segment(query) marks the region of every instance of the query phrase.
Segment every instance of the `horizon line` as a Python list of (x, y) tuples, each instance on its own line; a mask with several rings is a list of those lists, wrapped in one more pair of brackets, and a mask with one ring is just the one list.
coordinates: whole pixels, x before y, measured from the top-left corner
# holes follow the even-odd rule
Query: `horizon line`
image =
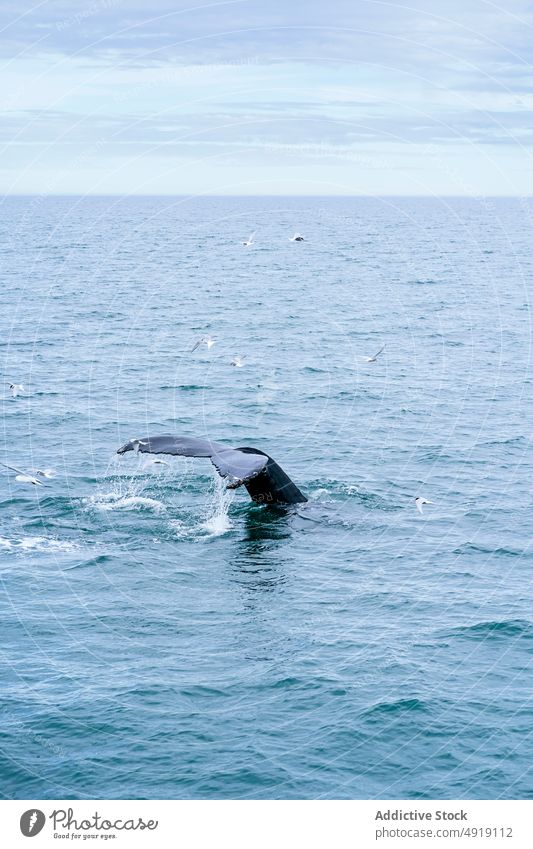
[(84, 199), (95, 198), (157, 198), (204, 199), (243, 198), (332, 198), (359, 199), (400, 198), (409, 199), (443, 199), (496, 200), (500, 199), (529, 200), (533, 199), (533, 194), (487, 194), (406, 194), (402, 193), (394, 194), (299, 194), (254, 194), (250, 193), (236, 194), (214, 194), (200, 193), (196, 194), (186, 193), (139, 193), (131, 194), (118, 192), (110, 193), (51, 193), (34, 191), (36, 192), (12, 193), (0, 194), (0, 200), (11, 198), (80, 198)]

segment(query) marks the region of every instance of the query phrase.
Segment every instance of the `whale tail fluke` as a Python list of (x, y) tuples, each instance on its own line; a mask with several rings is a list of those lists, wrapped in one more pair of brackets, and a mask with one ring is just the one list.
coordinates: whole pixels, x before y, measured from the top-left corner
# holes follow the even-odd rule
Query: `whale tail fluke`
[(307, 498), (273, 459), (260, 450), (248, 447), (234, 449), (219, 443), (192, 437), (183, 437), (167, 435), (131, 440), (116, 451), (121, 455), (129, 451), (146, 453), (209, 458), (221, 477), (228, 480), (228, 488), (235, 489), (244, 485), (254, 502), (261, 504), (290, 504), (306, 502)]

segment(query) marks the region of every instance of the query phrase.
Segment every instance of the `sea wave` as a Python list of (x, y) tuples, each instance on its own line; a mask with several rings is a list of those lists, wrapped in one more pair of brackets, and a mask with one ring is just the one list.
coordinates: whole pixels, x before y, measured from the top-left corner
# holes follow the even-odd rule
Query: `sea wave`
[(72, 541), (64, 540), (59, 540), (55, 538), (39, 536), (25, 536), (27, 537), (14, 538), (10, 539), (5, 537), (0, 537), (0, 549), (20, 554), (31, 552), (57, 552), (61, 551), (68, 552), (77, 550), (81, 547)]
[(462, 637), (475, 640), (484, 640), (488, 638), (523, 637), (533, 640), (533, 624), (527, 620), (517, 619), (510, 619), (508, 620), (484, 621), (476, 623), (472, 625), (457, 627), (447, 632), (446, 636)]

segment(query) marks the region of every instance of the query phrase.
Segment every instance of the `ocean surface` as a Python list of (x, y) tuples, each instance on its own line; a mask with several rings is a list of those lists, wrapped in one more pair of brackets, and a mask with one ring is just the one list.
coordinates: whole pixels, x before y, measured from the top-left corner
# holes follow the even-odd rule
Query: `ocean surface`
[[(532, 690), (533, 385), (530, 290), (533, 279), (533, 200), (350, 198), (5, 198), (0, 205), (2, 420), (1, 462), (23, 470), (52, 468), (58, 473), (41, 487), (19, 482), (9, 469), (0, 469), (1, 678), (0, 791), (3, 798), (258, 798), (529, 798), (533, 797)], [(277, 510), (254, 505), (243, 488), (228, 493), (207, 460), (167, 458), (169, 464), (144, 467), (146, 456), (114, 453), (129, 438), (168, 432), (257, 447), (271, 454), (309, 497), (309, 504)], [(217, 344), (190, 349), (207, 333)], [(25, 385), (19, 397), (11, 397), (10, 382)], [(418, 513), (415, 496), (434, 502)], [(230, 365), (235, 355), (246, 358), (241, 369)], [(364, 360), (386, 345), (374, 363)], [(288, 241), (299, 230), (307, 241)], [(241, 245), (256, 230), (252, 247)]]

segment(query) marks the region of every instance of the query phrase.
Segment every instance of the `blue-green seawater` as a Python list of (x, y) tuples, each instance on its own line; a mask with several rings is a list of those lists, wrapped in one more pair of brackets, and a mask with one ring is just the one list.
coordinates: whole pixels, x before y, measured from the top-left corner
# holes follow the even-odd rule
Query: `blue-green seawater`
[[(54, 468), (58, 475), (41, 488), (18, 482), (10, 470), (0, 472), (0, 553), (2, 646), (1, 793), (5, 798), (532, 798), (533, 780), (531, 656), (533, 644), (531, 569), (533, 380), (531, 362), (532, 204), (526, 200), (259, 198), (5, 198), (0, 209), (1, 283), (0, 338), (3, 380), (25, 385), (17, 399), (3, 385), (1, 461), (21, 469)], [(227, 495), (207, 460), (169, 459), (169, 465), (143, 468), (144, 457), (114, 454), (127, 438), (167, 432), (213, 438), (235, 446), (252, 445), (270, 453), (309, 496), (310, 504), (276, 512), (253, 504), (243, 488)], [(214, 347), (191, 348), (206, 333), (217, 338)], [(432, 502), (420, 516), (413, 501), (418, 494)], [(246, 358), (243, 369), (229, 365), (236, 354)], [(385, 350), (375, 363), (364, 362), (385, 343)], [(297, 229), (307, 241), (288, 241)], [(255, 230), (254, 246), (240, 244)]]

